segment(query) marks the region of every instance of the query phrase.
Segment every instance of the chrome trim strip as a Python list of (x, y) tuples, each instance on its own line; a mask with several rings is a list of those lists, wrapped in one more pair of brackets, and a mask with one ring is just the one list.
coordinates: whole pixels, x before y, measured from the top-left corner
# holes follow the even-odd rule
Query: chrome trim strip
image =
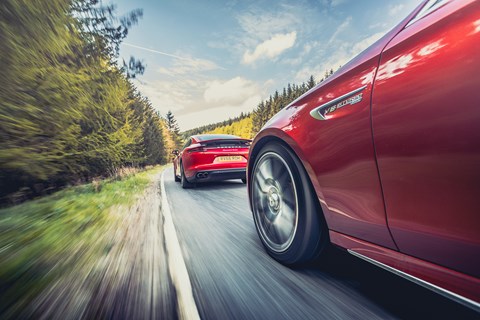
[(472, 300), (455, 293), (431, 283), (399, 270), (368, 257), (349, 249), (346, 250), (353, 255), (386, 270), (391, 272), (426, 288), (455, 301), (480, 313), (480, 304)]
[(361, 87), (343, 95), (328, 102), (317, 107), (310, 111), (310, 115), (314, 118), (318, 120), (327, 120), (321, 112), (323, 110), (344, 100), (351, 96), (356, 94), (363, 90), (368, 86), (366, 85), (362, 87)]

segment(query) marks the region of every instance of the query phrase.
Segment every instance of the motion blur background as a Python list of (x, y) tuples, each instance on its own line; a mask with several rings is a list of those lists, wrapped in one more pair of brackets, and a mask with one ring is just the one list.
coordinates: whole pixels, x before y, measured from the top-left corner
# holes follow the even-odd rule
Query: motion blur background
[[(184, 137), (201, 133), (227, 133), (252, 138), (269, 118), (290, 102), (329, 76), (350, 58), (375, 41), (416, 5), (418, 1), (350, 1), (346, 0), (262, 1), (136, 1), (118, 0), (117, 4), (95, 0), (1, 0), (0, 5), (0, 214), (0, 319), (54, 318), (58, 319), (178, 318), (176, 295), (168, 274), (160, 213), (159, 174), (171, 160), (173, 150), (181, 147)], [(227, 219), (216, 227), (216, 235), (232, 241), (245, 236), (247, 240), (235, 242), (238, 254), (223, 246), (218, 274), (227, 274), (229, 264), (241, 258), (252, 247), (253, 260), (262, 262), (262, 278), (277, 267), (295, 287), (305, 284), (323, 286), (331, 282), (333, 290), (353, 281), (341, 280), (339, 284), (315, 269), (299, 273), (280, 266), (264, 254), (255, 235), (243, 185), (229, 185), (211, 186), (209, 196), (190, 195), (192, 199), (204, 202), (215, 191), (219, 197), (205, 208), (228, 205), (241, 214), (239, 222)], [(366, 305), (361, 301), (340, 303), (358, 306), (368, 316), (374, 310), (385, 316), (381, 307)], [(173, 190), (182, 213), (191, 213), (191, 204)], [(242, 278), (230, 278), (234, 292), (244, 283)], [(356, 314), (357, 309), (328, 308), (349, 315)], [(239, 316), (226, 300), (220, 309)], [(216, 222), (216, 210), (205, 210), (204, 215)], [(344, 298), (358, 299), (347, 285)], [(206, 241), (210, 241), (209, 226), (195, 229), (204, 231)], [(255, 298), (244, 285), (243, 297)], [(198, 246), (200, 241), (186, 232), (189, 240)], [(214, 261), (205, 254), (194, 261)], [(245, 304), (240, 311), (247, 313), (253, 310)], [(274, 292), (262, 286), (273, 300)], [(312, 306), (312, 300), (297, 298)], [(210, 271), (206, 264), (199, 270)], [(219, 293), (214, 286), (210, 293)]]

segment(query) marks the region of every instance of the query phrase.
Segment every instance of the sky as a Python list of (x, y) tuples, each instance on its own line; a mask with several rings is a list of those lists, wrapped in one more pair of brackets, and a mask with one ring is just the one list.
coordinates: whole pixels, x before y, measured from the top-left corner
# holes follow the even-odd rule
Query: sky
[(174, 115), (182, 131), (225, 120), (253, 110), (261, 101), (266, 99), (277, 90), (281, 92), (288, 83), (300, 84), (313, 75), (318, 82), (328, 69), (336, 70), (383, 35), (399, 22), (419, 4), (419, 0), (253, 0), (115, 0), (111, 2), (117, 6), (117, 14), (121, 16), (137, 8), (143, 9), (143, 18), (129, 30), (129, 34), (120, 47), (120, 57), (127, 61), (132, 56), (143, 61), (146, 66), (146, 72), (133, 81), (140, 92), (150, 100), (153, 106), (163, 116), (170, 110)]

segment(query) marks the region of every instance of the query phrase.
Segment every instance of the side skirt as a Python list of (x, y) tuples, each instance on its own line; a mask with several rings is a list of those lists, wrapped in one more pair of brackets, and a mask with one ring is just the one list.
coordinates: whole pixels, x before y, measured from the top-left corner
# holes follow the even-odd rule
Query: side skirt
[(455, 301), (480, 313), (480, 293), (477, 288), (480, 288), (480, 279), (444, 267), (389, 249), (333, 231), (329, 231), (330, 237), (332, 243), (347, 250), (351, 254), (366, 261), (424, 287)]

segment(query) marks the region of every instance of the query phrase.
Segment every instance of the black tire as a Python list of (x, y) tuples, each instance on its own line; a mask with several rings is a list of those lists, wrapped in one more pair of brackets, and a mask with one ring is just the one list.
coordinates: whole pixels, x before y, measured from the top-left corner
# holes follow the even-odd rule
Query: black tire
[(246, 178), (244, 178), (240, 180), (243, 182), (241, 183), (246, 184), (247, 182)]
[(262, 148), (255, 160), (252, 172), (250, 187), (251, 191), (253, 215), (257, 232), (268, 253), (275, 259), (284, 264), (293, 266), (310, 262), (317, 259), (325, 250), (329, 242), (328, 231), (317, 197), (309, 178), (302, 164), (295, 154), (287, 147), (278, 143), (269, 143)]
[(175, 168), (174, 170), (174, 181), (176, 182), (180, 182), (181, 180), (181, 178), (176, 175)]
[(181, 176), (180, 181), (182, 188), (186, 189), (188, 188), (192, 188), (193, 186), (193, 184), (189, 182), (185, 176), (184, 170), (183, 168), (183, 164), (180, 164)]

